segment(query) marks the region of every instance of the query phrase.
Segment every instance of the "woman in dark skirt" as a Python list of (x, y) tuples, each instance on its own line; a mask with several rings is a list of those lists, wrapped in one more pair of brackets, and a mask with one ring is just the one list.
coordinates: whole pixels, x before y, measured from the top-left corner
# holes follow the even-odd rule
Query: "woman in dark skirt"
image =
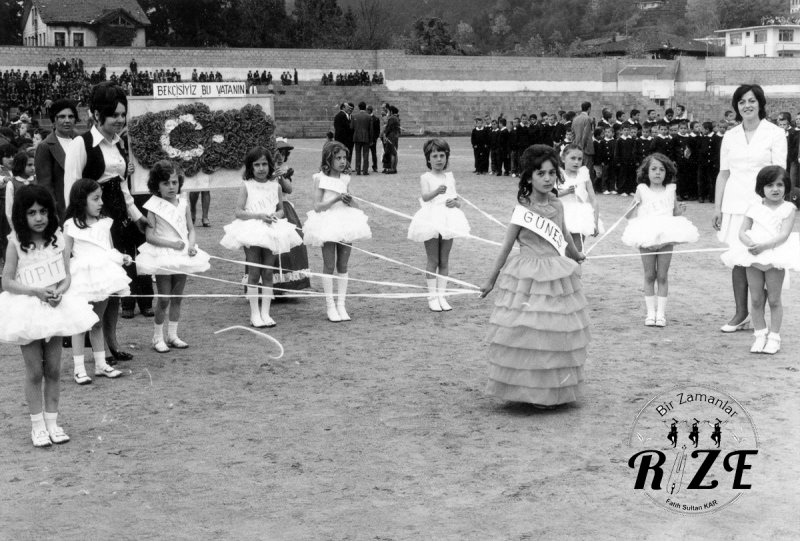
[[(276, 288), (296, 290), (306, 289), (310, 287), (309, 268), (307, 250), (305, 245), (300, 245), (292, 248), (290, 252), (280, 254), (278, 264), (279, 269), (274, 272), (272, 285)], [(277, 178), (284, 194), (292, 194), (292, 177), (294, 170), (285, 165), (293, 147), (284, 139), (278, 138), (275, 143), (281, 158), (276, 172)], [(288, 200), (284, 198), (283, 207), (285, 218), (296, 227), (299, 235), (303, 238), (302, 224), (293, 206)], [(276, 290), (277, 294), (284, 293)]]
[[(117, 250), (124, 251), (127, 226), (132, 222), (143, 232), (148, 223), (136, 206), (125, 179), (133, 173), (133, 164), (128, 161), (127, 153), (121, 143), (120, 135), (127, 122), (127, 98), (122, 88), (111, 82), (105, 82), (93, 86), (90, 103), (90, 111), (93, 127), (84, 134), (73, 139), (66, 151), (64, 170), (64, 188), (65, 200), (69, 200), (69, 193), (72, 186), (78, 179), (85, 178), (96, 180), (102, 188), (103, 213), (114, 221), (111, 229), (112, 243)], [(133, 355), (120, 349), (117, 341), (116, 330), (119, 314), (120, 298), (111, 297), (103, 319), (104, 332), (110, 355), (116, 360), (130, 360)]]

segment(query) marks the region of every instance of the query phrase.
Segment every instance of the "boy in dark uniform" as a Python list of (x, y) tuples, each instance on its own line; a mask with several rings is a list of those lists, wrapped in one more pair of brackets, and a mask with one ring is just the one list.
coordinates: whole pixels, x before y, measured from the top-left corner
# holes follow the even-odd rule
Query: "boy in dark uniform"
[(492, 174), (498, 174), (498, 168), (501, 168), (500, 162), (499, 133), (500, 131), (496, 120), (492, 120), (489, 137), (490, 159), (491, 160), (490, 167)]
[(471, 143), (473, 147), (473, 151), (475, 160), (475, 174), (484, 174), (488, 172), (489, 160), (489, 130), (483, 126), (483, 119), (480, 117), (476, 117), (475, 120), (476, 125), (471, 134)]
[(496, 174), (498, 176), (504, 175), (509, 177), (511, 168), (510, 159), (510, 133), (507, 127), (507, 122), (505, 118), (500, 118), (498, 122), (500, 127), (498, 135), (498, 164)]
[(642, 127), (640, 136), (636, 139), (635, 154), (635, 161), (638, 167), (643, 161), (651, 152), (652, 139), (650, 126), (646, 124), (642, 126)]
[(614, 159), (616, 187), (619, 194), (623, 196), (633, 195), (636, 190), (636, 171), (637, 167), (636, 156), (636, 139), (630, 136), (631, 128), (626, 123), (620, 129), (620, 137), (615, 141)]
[(696, 172), (691, 169), (691, 164), (690, 160), (691, 152), (691, 142), (688, 130), (688, 126), (685, 121), (681, 121), (678, 125), (678, 132), (673, 141), (673, 145), (672, 149), (673, 153), (671, 157), (675, 163), (677, 168), (676, 189), (678, 201), (693, 199), (693, 194), (696, 187)]
[(613, 138), (613, 128), (609, 126), (603, 129), (603, 138), (599, 143), (599, 155), (596, 151), (595, 157), (596, 163), (600, 164), (602, 168), (602, 174), (600, 182), (602, 193), (606, 195), (611, 194), (617, 195), (613, 172), (615, 140)]
[(714, 161), (716, 137), (711, 122), (703, 122), (702, 127), (703, 133), (697, 139), (697, 180), (698, 202), (702, 203), (713, 200), (712, 187), (715, 183), (716, 176), (718, 173), (718, 157), (716, 164)]
[(778, 118), (777, 125), (785, 130), (787, 141), (787, 152), (786, 169), (790, 176), (792, 186), (796, 185), (798, 162), (798, 133), (800, 133), (791, 126), (791, 115), (787, 112), (781, 112)]
[(669, 137), (669, 124), (663, 120), (662, 122), (658, 124), (658, 133), (653, 138), (651, 145), (650, 153), (660, 153), (670, 158), (673, 154), (672, 147), (672, 141)]

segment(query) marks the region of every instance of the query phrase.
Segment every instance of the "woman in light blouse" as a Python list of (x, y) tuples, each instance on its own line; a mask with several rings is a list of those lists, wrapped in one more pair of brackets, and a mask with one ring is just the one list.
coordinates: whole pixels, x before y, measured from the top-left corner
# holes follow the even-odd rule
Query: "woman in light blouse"
[[(766, 99), (762, 88), (758, 85), (745, 84), (737, 88), (732, 97), (732, 104), (737, 120), (742, 123), (727, 131), (723, 138), (720, 154), (720, 170), (716, 181), (715, 200), (715, 213), (711, 223), (718, 232), (718, 239), (730, 246), (739, 243), (738, 233), (749, 205), (760, 200), (755, 191), (756, 176), (763, 167), (773, 165), (785, 167), (787, 151), (786, 137), (783, 130), (766, 119)], [(748, 286), (745, 268), (737, 265), (732, 271), (733, 289), (736, 311), (732, 318), (720, 328), (722, 332), (735, 332), (749, 327)]]
[[(114, 83), (104, 82), (93, 87), (90, 104), (90, 111), (93, 123), (91, 130), (73, 139), (67, 148), (64, 167), (64, 199), (69, 202), (69, 193), (72, 186), (78, 179), (89, 178), (97, 181), (102, 189), (103, 213), (114, 221), (111, 231), (113, 246), (123, 252), (125, 226), (128, 220), (135, 222), (143, 232), (148, 222), (137, 208), (128, 188), (126, 177), (133, 173), (133, 164), (129, 162), (119, 135), (126, 125), (127, 113), (127, 99), (123, 89)], [(104, 332), (109, 350), (115, 360), (131, 360), (132, 354), (120, 350), (117, 340), (116, 330), (119, 313), (119, 298), (111, 297), (103, 320)]]

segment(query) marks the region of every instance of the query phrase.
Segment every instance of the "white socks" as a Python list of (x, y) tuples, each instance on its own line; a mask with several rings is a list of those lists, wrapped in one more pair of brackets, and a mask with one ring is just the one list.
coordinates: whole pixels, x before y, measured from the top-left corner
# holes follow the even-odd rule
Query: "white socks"
[(768, 329), (766, 328), (754, 330), (754, 341), (749, 352), (754, 353), (763, 353), (767, 342)]
[(105, 350), (97, 352), (93, 352), (93, 356), (95, 364), (95, 372), (102, 370), (109, 366), (106, 364), (105, 357)]
[(644, 296), (646, 308), (646, 316), (647, 320), (655, 320), (656, 314), (656, 296)]
[(271, 300), (274, 298), (272, 287), (265, 287), (261, 289), (260, 299), (261, 297), (261, 302), (260, 315), (266, 326), (270, 327), (275, 326), (275, 322), (270, 315)]
[(428, 291), (428, 303), (430, 310), (437, 312), (441, 312), (442, 310), (439, 299), (437, 289), (437, 278), (430, 278), (426, 280)]
[(331, 275), (326, 275), (321, 278), (326, 301), (327, 315), (329, 321), (336, 322), (340, 322), (341, 318), (337, 310), (333, 295), (333, 279)]
[(443, 276), (438, 276), (436, 279), (438, 295), (438, 300), (442, 311), (449, 311), (453, 309), (448, 303), (445, 296), (446, 286), (448, 281), (447, 277)]
[(167, 328), (168, 328), (168, 332), (167, 336), (170, 341), (178, 339), (177, 330), (178, 326), (178, 322), (168, 321)]
[(349, 278), (348, 273), (338, 273), (337, 286), (337, 304), (336, 308), (341, 321), (349, 321), (351, 320), (345, 308), (345, 302), (348, 283)]
[(254, 286), (247, 286), (246, 293), (250, 306), (250, 312), (251, 310), (250, 319), (251, 325), (255, 327), (264, 327), (265, 325), (259, 309), (259, 288)]
[(30, 415), (32, 426), (33, 432), (38, 432), (47, 430), (47, 425), (43, 413), (38, 413), (40, 414)]
[(58, 414), (57, 412), (53, 413), (47, 412), (43, 412), (43, 421), (48, 432), (52, 433), (56, 430), (57, 426), (57, 420)]
[(154, 344), (164, 340), (163, 333), (163, 322), (162, 324), (158, 324), (154, 323), (154, 327), (153, 342)]
[(86, 374), (85, 365), (85, 355), (73, 355), (74, 369), (74, 374)]
[(657, 302), (656, 307), (656, 317), (657, 319), (661, 318), (665, 319), (665, 311), (668, 297), (664, 296), (658, 296), (656, 299)]

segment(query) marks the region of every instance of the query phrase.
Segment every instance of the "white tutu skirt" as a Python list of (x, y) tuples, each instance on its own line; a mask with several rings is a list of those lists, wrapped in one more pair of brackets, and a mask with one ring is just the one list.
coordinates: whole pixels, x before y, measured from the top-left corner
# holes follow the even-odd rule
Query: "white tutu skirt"
[(699, 238), (699, 233), (696, 227), (687, 219), (681, 216), (648, 216), (644, 217), (631, 219), (623, 233), (621, 240), (625, 245), (636, 248), (655, 249), (666, 245), (696, 242)]
[(441, 204), (432, 204), (428, 202), (423, 202), (420, 209), (416, 212), (409, 226), (407, 238), (413, 241), (422, 242), (440, 236), (444, 239), (450, 239), (468, 236), (470, 232), (470, 227), (464, 212), (459, 208), (451, 208)]
[(76, 295), (71, 288), (62, 297), (61, 303), (53, 307), (34, 296), (13, 294), (8, 292), (0, 293), (0, 341), (18, 345), (24, 345), (37, 340), (63, 336), (70, 336), (88, 331), (98, 321), (98, 317), (86, 299)]
[[(757, 255), (752, 255), (743, 244), (739, 243), (732, 244), (729, 250), (720, 255), (723, 262), (727, 267), (742, 266), (747, 267), (751, 266), (764, 271), (774, 268), (800, 271), (800, 234), (794, 231), (784, 243), (774, 249), (766, 250)], [(769, 241), (771, 237), (762, 239), (755, 231), (751, 230), (746, 233), (756, 243)]]
[(294, 225), (284, 219), (280, 219), (270, 224), (257, 219), (243, 220), (237, 219), (224, 227), (225, 234), (219, 243), (224, 247), (230, 249), (255, 246), (268, 249), (275, 254), (287, 253), (291, 248), (303, 244), (303, 240), (298, 233)]
[[(571, 202), (569, 203), (564, 203), (564, 218), (566, 227), (569, 232), (573, 234), (580, 234), (584, 236), (591, 236), (595, 234), (594, 215), (594, 209), (590, 203)], [(605, 228), (602, 220), (598, 220), (598, 229), (597, 233), (601, 234), (605, 232)]]
[(135, 262), (139, 274), (163, 275), (184, 274), (193, 274), (205, 272), (210, 268), (210, 255), (199, 248), (194, 256), (190, 256), (185, 248), (181, 251), (166, 247), (158, 247), (145, 242), (138, 249), (139, 253)]
[(69, 293), (81, 297), (90, 302), (96, 302), (104, 300), (113, 294), (126, 296), (130, 294), (129, 285), (131, 281), (122, 266), (123, 257), (121, 253), (116, 250), (111, 250), (108, 258), (99, 257), (85, 258), (72, 258), (70, 265), (71, 283)]
[(338, 242), (349, 243), (361, 239), (368, 239), (372, 237), (367, 215), (359, 209), (346, 206), (338, 206), (322, 212), (311, 211), (307, 212), (307, 220), (303, 226), (303, 230), (306, 243), (317, 247), (321, 246), (326, 242)]

